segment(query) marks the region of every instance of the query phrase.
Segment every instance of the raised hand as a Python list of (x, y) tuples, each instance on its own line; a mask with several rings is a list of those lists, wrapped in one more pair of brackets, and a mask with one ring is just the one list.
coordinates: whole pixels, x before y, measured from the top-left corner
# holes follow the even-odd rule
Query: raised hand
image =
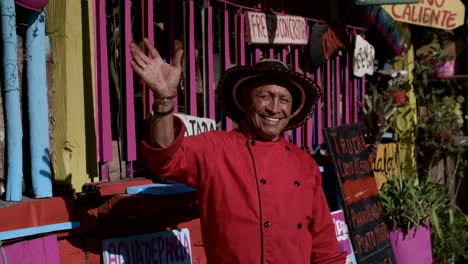
[(181, 59), (183, 52), (182, 50), (178, 50), (174, 56), (172, 65), (167, 63), (163, 60), (155, 47), (145, 38), (143, 42), (151, 55), (152, 58), (148, 57), (135, 43), (131, 43), (131, 50), (133, 58), (131, 65), (133, 69), (153, 92), (155, 97), (159, 98), (166, 97), (171, 97), (176, 95), (181, 73)]

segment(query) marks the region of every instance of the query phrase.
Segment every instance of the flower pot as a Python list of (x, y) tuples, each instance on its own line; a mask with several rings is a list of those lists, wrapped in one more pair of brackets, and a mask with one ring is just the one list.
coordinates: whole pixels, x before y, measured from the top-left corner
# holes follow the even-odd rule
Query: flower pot
[(393, 104), (403, 104), (406, 100), (406, 92), (407, 91), (403, 90), (402, 91), (395, 93), (392, 94), (393, 102)]
[(31, 9), (36, 11), (40, 11), (47, 5), (48, 1), (49, 0), (15, 0), (16, 4), (17, 4), (28, 9)]
[(395, 257), (398, 264), (432, 263), (432, 250), (430, 232), (429, 221), (426, 221), (424, 225), (420, 225), (419, 227), (415, 228), (411, 228), (406, 235), (402, 230), (394, 230), (390, 231), (390, 238)]
[(432, 64), (434, 68), (434, 72), (432, 74), (433, 77), (438, 78), (443, 78), (450, 77), (454, 75), (455, 63), (455, 59), (453, 59), (449, 61), (444, 61), (434, 60)]

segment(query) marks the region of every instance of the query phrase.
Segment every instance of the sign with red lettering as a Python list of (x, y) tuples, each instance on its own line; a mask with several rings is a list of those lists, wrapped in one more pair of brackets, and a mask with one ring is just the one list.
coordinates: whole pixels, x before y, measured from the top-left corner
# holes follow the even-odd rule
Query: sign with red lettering
[(188, 264), (192, 263), (191, 246), (189, 231), (188, 229), (181, 229), (179, 230), (173, 230), (162, 232), (108, 239), (103, 241), (102, 245), (103, 255), (103, 263), (106, 264), (145, 263), (157, 263), (180, 264)]
[(389, 4), (394, 4), (413, 3), (418, 3), (419, 0), (355, 0), (355, 4), (358, 5), (372, 5)]
[(324, 129), (324, 133), (327, 145), (328, 145), (340, 185), (342, 197), (344, 202), (343, 206), (348, 225), (355, 254), (358, 263), (378, 264), (382, 263), (391, 264), (396, 264), (394, 255), (389, 237), (389, 233), (383, 217), (383, 212), (380, 203), (379, 194), (373, 174), (373, 160), (367, 149), (362, 130), (361, 124), (351, 124), (337, 127), (328, 128)]
[(460, 0), (421, 0), (416, 4), (386, 5), (382, 5), (382, 7), (394, 20), (407, 23), (443, 29), (453, 29), (464, 24), (465, 14), (465, 8), (463, 4)]
[(331, 213), (333, 218), (333, 220), (335, 227), (335, 231), (337, 239), (341, 252), (346, 252), (346, 260), (345, 264), (357, 264), (354, 254), (349, 236), (348, 228), (345, 221), (344, 214), (342, 210), (338, 210)]
[(190, 136), (195, 135), (214, 130), (216, 130), (216, 121), (208, 118), (203, 118), (184, 114), (178, 113), (174, 114), (179, 117), (183, 121), (186, 128), (185, 136)]
[(267, 44), (290, 45), (306, 45), (308, 41), (307, 30), (307, 24), (305, 18), (298, 16), (281, 15), (275, 14), (256, 12), (248, 11), (246, 12), (247, 20), (246, 18), (247, 34), (249, 44)]

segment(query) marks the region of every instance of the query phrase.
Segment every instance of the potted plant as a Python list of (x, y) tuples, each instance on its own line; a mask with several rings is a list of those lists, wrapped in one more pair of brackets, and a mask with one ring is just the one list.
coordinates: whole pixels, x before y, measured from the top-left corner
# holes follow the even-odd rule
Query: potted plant
[(406, 70), (401, 70), (387, 69), (385, 70), (379, 70), (379, 74), (381, 74), (383, 82), (382, 83), (384, 94), (388, 96), (393, 98), (393, 104), (400, 105), (406, 104), (406, 91), (409, 90), (410, 86), (407, 76), (408, 74)]
[(437, 208), (441, 202), (437, 189), (442, 187), (428, 180), (428, 179), (421, 181), (411, 176), (411, 173), (403, 172), (398, 164), (398, 168), (394, 168), (392, 175), (388, 176), (380, 191), (380, 199), (384, 214), (384, 219), (390, 231), (390, 238), (396, 259), (398, 264), (413, 263), (432, 263), (432, 255), (430, 229), (430, 219), (433, 212), (433, 208)]
[(439, 78), (445, 78), (450, 77), (454, 75), (455, 67), (455, 56), (447, 54), (442, 47), (441, 43), (436, 42), (429, 45), (429, 55), (428, 57), (430, 62), (433, 67), (432, 77)]
[(455, 97), (453, 96), (443, 96), (442, 98), (427, 105), (427, 107), (423, 110), (421, 110), (426, 112), (420, 114), (420, 122), (419, 126), (421, 129), (421, 137), (423, 137), (425, 142), (443, 142), (451, 140), (454, 135), (461, 135), (463, 134), (462, 130), (464, 121), (462, 108), (462, 104), (464, 101), (464, 97), (460, 96)]

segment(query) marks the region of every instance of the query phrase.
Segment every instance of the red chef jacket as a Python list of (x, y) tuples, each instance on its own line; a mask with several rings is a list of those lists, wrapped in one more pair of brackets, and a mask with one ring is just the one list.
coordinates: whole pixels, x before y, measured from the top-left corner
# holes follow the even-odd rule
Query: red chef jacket
[(246, 124), (241, 123), (240, 129), (232, 132), (213, 131), (194, 136), (184, 137), (185, 127), (179, 117), (174, 117), (175, 141), (166, 149), (150, 147), (146, 142), (142, 142), (142, 152), (149, 166), (156, 174), (197, 188), (203, 239), (208, 263), (239, 263), (243, 264), (260, 263), (290, 264), (311, 263), (344, 263), (346, 256), (340, 252), (331, 215), (321, 185), (321, 174), (315, 161), (306, 153), (291, 143), (283, 139), (275, 142), (265, 142), (256, 140)]

